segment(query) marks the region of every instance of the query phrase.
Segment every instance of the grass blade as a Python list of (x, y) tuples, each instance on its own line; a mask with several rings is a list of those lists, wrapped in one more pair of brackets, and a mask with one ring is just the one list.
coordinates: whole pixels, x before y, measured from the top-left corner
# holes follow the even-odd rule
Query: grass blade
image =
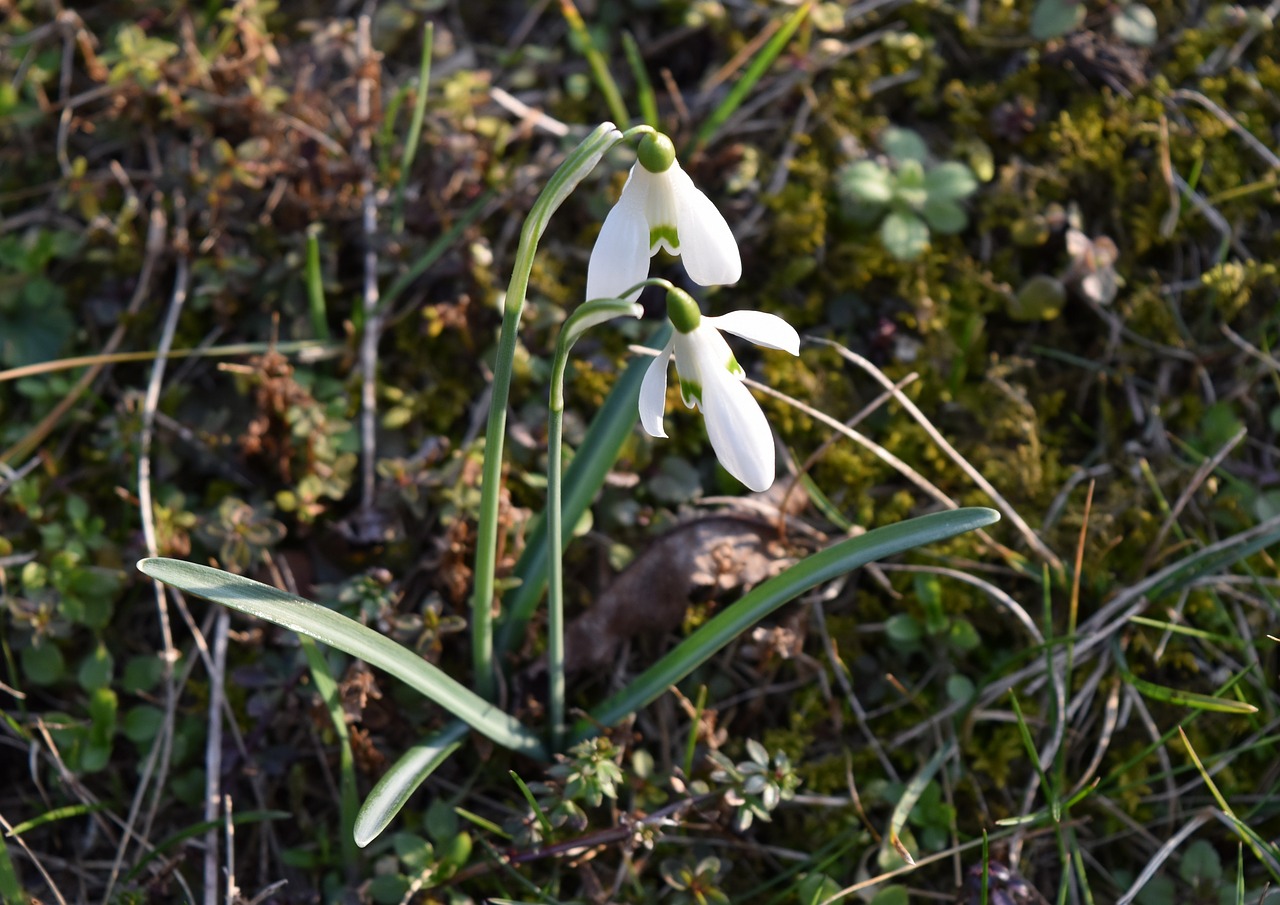
[(12, 902), (17, 905), (28, 901), (19, 880), (6, 846), (3, 841), (0, 841), (0, 901), (7, 903)]
[(398, 234), (404, 231), (404, 204), (409, 175), (419, 145), (425, 114), (425, 109), (429, 86), (434, 34), (434, 23), (428, 20), (423, 29), (423, 48), (420, 60), (418, 83), (409, 131), (404, 144), (399, 177), (396, 189), (392, 220), (392, 232)]
[(697, 146), (702, 147), (709, 143), (731, 115), (741, 104), (769, 67), (777, 58), (800, 25), (808, 16), (814, 3), (810, 0), (793, 13), (778, 31), (752, 60), (745, 73), (734, 85), (725, 98), (705, 121), (697, 136)]
[[(147, 864), (174, 848), (184, 841), (204, 835), (208, 830), (223, 827), (225, 823), (225, 817), (217, 820), (195, 823), (167, 837), (152, 847), (148, 847), (124, 879), (125, 884), (130, 882), (142, 874)], [(294, 816), (288, 812), (273, 810), (237, 812), (230, 816), (232, 825), (238, 827), (266, 821), (289, 820)]]
[(624, 129), (631, 124), (631, 118), (617, 85), (608, 67), (608, 63), (596, 45), (581, 15), (572, 0), (560, 0), (561, 11), (591, 71), (597, 86), (603, 94), (613, 120)]
[(366, 626), (315, 603), (264, 584), (206, 566), (164, 558), (149, 558), (140, 561), (137, 568), (148, 576), (196, 596), (266, 620), (339, 649), (395, 676), (499, 745), (541, 759), (546, 755), (540, 739), (522, 724), (411, 651)]
[(718, 614), (615, 696), (593, 709), (591, 717), (595, 725), (579, 726), (577, 737), (586, 737), (597, 731), (596, 725), (611, 726), (659, 697), (669, 687), (679, 682), (758, 621), (810, 589), (872, 561), (995, 523), (1001, 516), (994, 510), (976, 507), (935, 513), (873, 530), (861, 536), (847, 539), (804, 559), (758, 587)]
[(390, 768), (374, 787), (355, 818), (353, 833), (355, 844), (363, 848), (381, 834), (421, 784), (460, 747), (469, 727), (461, 721), (454, 721), (431, 737), (416, 744), (405, 752)]
[(1280, 847), (1262, 838), (1251, 828), (1238, 818), (1204, 766), (1183, 729), (1179, 726), (1178, 731), (1184, 747), (1218, 805), (1228, 824), (1233, 827), (1243, 842), (1249, 846), (1259, 861), (1265, 865), (1276, 881), (1280, 883)]
[(913, 777), (904, 790), (892, 813), (886, 840), (908, 865), (915, 865), (915, 860), (900, 839), (900, 835), (912, 811), (934, 776), (948, 757), (953, 753), (955, 746), (954, 741), (947, 741)]
[(1256, 713), (1259, 708), (1246, 702), (1225, 699), (1163, 686), (1148, 681), (1126, 672), (1124, 679), (1143, 695), (1150, 698), (1202, 710), (1241, 715)]
[(344, 865), (349, 871), (354, 871), (358, 865), (359, 857), (354, 845), (353, 837), (358, 801), (354, 757), (350, 742), (350, 733), (338, 691), (338, 685), (330, 672), (323, 653), (311, 638), (300, 635), (301, 648), (306, 658), (315, 688), (323, 701), (338, 739), (339, 751), (339, 810), (342, 829), (342, 845)]
[(659, 129), (659, 116), (655, 93), (638, 46), (630, 32), (624, 30), (621, 34), (622, 45), (636, 86), (637, 98), (644, 123)]
[(464, 231), (479, 218), (485, 207), (497, 194), (491, 190), (486, 192), (464, 210), (452, 226), (435, 239), (407, 271), (395, 280), (387, 291), (383, 293), (378, 303), (380, 312), (387, 311), (395, 300), (424, 272), (443, 256), (446, 251), (459, 239)]
[(328, 342), (331, 338), (327, 320), (327, 310), (322, 277), (319, 244), (320, 224), (314, 223), (306, 230), (306, 252), (305, 277), (312, 330), (318, 340)]

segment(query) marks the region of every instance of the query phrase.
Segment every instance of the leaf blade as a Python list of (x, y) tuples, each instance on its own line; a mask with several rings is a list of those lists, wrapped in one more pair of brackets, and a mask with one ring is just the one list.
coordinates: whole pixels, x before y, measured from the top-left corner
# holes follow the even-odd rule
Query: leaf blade
[(401, 679), (499, 745), (542, 759), (546, 753), (540, 740), (528, 728), (411, 651), (366, 626), (311, 601), (246, 578), (206, 566), (165, 558), (146, 558), (137, 563), (140, 571), (152, 578), (199, 597), (263, 619), (349, 653)]

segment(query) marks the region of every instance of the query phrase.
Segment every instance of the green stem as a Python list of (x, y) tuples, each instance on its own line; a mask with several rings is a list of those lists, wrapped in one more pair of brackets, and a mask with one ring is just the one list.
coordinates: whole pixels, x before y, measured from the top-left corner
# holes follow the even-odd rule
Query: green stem
[[(641, 317), (642, 306), (619, 299), (591, 300), (580, 306), (565, 322), (557, 343), (551, 374), (548, 424), (547, 531), (551, 539), (562, 537), (562, 517), (564, 377), (570, 351), (577, 338), (590, 327), (616, 317), (627, 315)], [(551, 750), (560, 750), (566, 732), (565, 703), (563, 584), (563, 545), (555, 543), (548, 561), (548, 668)], [(635, 287), (623, 294), (629, 296)]]
[(635, 127), (623, 135), (609, 122), (601, 124), (574, 149), (553, 175), (537, 200), (523, 226), (513, 271), (506, 295), (494, 375), (484, 450), (481, 497), (478, 517), (472, 610), (472, 643), (476, 690), (483, 697), (492, 699), (495, 686), (493, 667), (492, 613), (494, 598), (498, 512), (507, 406), (519, 325), (538, 242), (550, 218), (577, 185), (595, 166), (606, 151), (619, 141), (638, 133), (653, 131), (648, 127)]
[(425, 115), (425, 109), (430, 81), (430, 73), (434, 36), (434, 23), (426, 22), (423, 32), (423, 48), (420, 58), (420, 67), (414, 107), (409, 129), (402, 155), (400, 174), (397, 185), (392, 220), (392, 231), (397, 234), (402, 233), (404, 229), (404, 209), (407, 185), (411, 168), (419, 146)]
[[(565, 731), (564, 613), (563, 609), (563, 558), (558, 546), (548, 562), (548, 690), (550, 706), (550, 746), (552, 751), (560, 750)], [(548, 430), (548, 459), (547, 508), (549, 537), (560, 538), (561, 526), (562, 449), (563, 404), (558, 408), (552, 406), (549, 411)]]

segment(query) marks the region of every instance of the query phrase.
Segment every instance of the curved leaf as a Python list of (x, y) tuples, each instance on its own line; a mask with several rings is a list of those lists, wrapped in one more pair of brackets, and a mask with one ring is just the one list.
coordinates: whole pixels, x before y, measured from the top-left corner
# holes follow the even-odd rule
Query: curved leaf
[(363, 848), (380, 835), (424, 780), (451, 756), (461, 745), (461, 740), (470, 729), (462, 721), (455, 721), (431, 737), (416, 744), (404, 753), (383, 776), (374, 787), (357, 815), (354, 826), (355, 843)]
[(812, 588), (870, 562), (995, 523), (1001, 518), (998, 512), (987, 508), (967, 508), (932, 514), (876, 529), (840, 542), (810, 556), (757, 587), (701, 627), (620, 692), (591, 711), (592, 724), (579, 725), (576, 738), (588, 737), (597, 731), (597, 726), (612, 726), (659, 697), (761, 619)]
[(546, 752), (537, 736), (513, 717), (493, 705), (411, 651), (366, 626), (315, 603), (264, 584), (214, 568), (167, 558), (146, 558), (137, 563), (140, 572), (183, 591), (266, 620), (349, 653), (395, 676), (498, 744), (542, 760)]

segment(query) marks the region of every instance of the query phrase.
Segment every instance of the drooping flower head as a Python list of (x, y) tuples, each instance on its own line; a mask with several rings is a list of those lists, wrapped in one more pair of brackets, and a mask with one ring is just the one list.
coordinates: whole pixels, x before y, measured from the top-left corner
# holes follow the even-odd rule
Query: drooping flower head
[(741, 260), (737, 244), (725, 219), (702, 191), (698, 190), (676, 160), (673, 142), (666, 136), (656, 132), (645, 137), (638, 148), (638, 161), (632, 168), (621, 195), (604, 222), (588, 263), (586, 299), (616, 297), (648, 276), (649, 258), (661, 248), (680, 256), (692, 281), (704, 286), (734, 283), (741, 277)]
[(640, 421), (645, 431), (653, 437), (667, 437), (663, 426), (668, 366), (674, 356), (684, 405), (702, 411), (713, 450), (726, 470), (750, 489), (763, 492), (772, 485), (775, 475), (775, 456), (772, 432), (761, 408), (744, 384), (744, 373), (720, 331), (727, 331), (764, 347), (799, 354), (799, 337), (794, 328), (776, 315), (741, 309), (716, 318), (702, 315), (696, 302), (681, 290), (668, 291), (668, 316), (674, 328), (671, 340), (645, 372), (639, 396)]

